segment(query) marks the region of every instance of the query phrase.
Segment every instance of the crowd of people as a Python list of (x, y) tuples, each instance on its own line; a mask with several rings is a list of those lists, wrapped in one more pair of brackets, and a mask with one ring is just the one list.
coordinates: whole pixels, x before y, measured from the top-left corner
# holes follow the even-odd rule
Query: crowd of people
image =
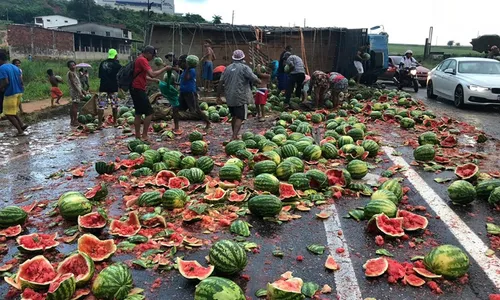
[[(335, 106), (339, 106), (339, 94), (348, 87), (347, 79), (339, 73), (326, 73), (322, 71), (316, 71), (308, 75), (302, 58), (294, 53), (291, 46), (287, 46), (281, 54), (279, 60), (275, 60), (266, 65), (256, 65), (253, 70), (245, 61), (245, 53), (241, 50), (234, 51), (231, 64), (214, 66), (214, 62), (217, 58), (213, 49), (211, 40), (204, 40), (204, 55), (200, 58), (202, 86), (198, 87), (196, 80), (197, 76), (197, 65), (188, 64), (188, 55), (181, 55), (178, 59), (172, 51), (165, 56), (166, 62), (154, 71), (150, 63), (157, 55), (157, 50), (152, 46), (146, 46), (138, 57), (126, 66), (120, 64), (117, 51), (113, 49), (109, 50), (107, 59), (100, 63), (98, 73), (100, 81), (98, 98), (95, 100), (100, 129), (104, 116), (104, 110), (111, 106), (114, 123), (118, 116), (118, 92), (123, 89), (129, 91), (135, 110), (135, 137), (147, 141), (149, 128), (153, 113), (153, 109), (147, 94), (147, 85), (152, 82), (165, 86), (165, 81), (169, 81), (168, 88), (174, 89), (174, 93), (163, 94), (171, 103), (175, 134), (181, 134), (179, 123), (179, 112), (188, 110), (206, 124), (205, 129), (210, 128), (210, 121), (200, 108), (198, 98), (199, 90), (207, 93), (212, 90), (216, 92), (217, 103), (221, 103), (223, 94), (232, 117), (232, 139), (237, 139), (243, 122), (247, 119), (249, 104), (255, 104), (257, 109), (257, 120), (261, 122), (265, 121), (265, 107), (269, 94), (270, 83), (276, 83), (279, 90), (285, 93), (284, 106), (288, 108), (293, 95), (306, 101), (312, 97), (312, 106), (321, 107), (329, 94)], [(19, 135), (25, 135), (26, 126), (19, 117), (21, 99), (24, 89), (19, 60), (8, 63), (6, 54), (0, 54), (0, 94), (3, 98), (3, 113), (17, 130)], [(89, 91), (88, 72), (84, 69), (77, 69), (76, 61), (67, 61), (68, 70), (65, 79), (69, 90), (70, 106), (70, 126), (78, 126), (78, 112), (80, 104)], [(55, 74), (50, 68), (47, 72), (50, 88), (51, 105), (59, 104), (63, 94), (59, 86), (64, 80)], [(126, 87), (122, 86), (121, 81), (127, 82)], [(165, 73), (163, 80), (158, 77)]]

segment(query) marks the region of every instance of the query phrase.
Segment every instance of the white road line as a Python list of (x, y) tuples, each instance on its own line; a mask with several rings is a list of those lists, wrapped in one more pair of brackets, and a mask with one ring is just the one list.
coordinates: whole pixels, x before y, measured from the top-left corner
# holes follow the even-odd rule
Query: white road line
[(499, 291), (500, 289), (500, 260), (497, 256), (487, 257), (485, 254), (489, 248), (448, 205), (418, 174), (402, 157), (392, 155), (395, 148), (384, 146), (383, 150), (392, 161), (395, 164), (408, 168), (408, 170), (403, 173), (429, 206), (440, 218), (463, 247), (483, 270)]
[[(334, 204), (327, 206), (326, 212), (327, 211), (332, 214), (328, 219), (323, 222), (325, 228), (328, 246), (329, 251), (339, 266), (341, 270), (335, 271), (334, 275), (335, 277), (336, 291), (339, 298), (337, 299), (346, 300), (357, 300), (362, 299), (361, 293), (350, 257), (348, 245), (345, 239), (345, 233), (339, 236), (337, 231), (342, 230), (340, 224), (340, 220), (337, 209)], [(336, 252), (337, 248), (343, 248), (344, 251), (341, 255)]]

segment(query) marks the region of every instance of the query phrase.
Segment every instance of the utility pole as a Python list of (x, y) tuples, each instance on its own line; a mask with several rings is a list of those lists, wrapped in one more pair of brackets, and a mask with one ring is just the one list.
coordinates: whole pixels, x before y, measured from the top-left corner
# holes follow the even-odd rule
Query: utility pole
[(232, 21), (231, 25), (233, 26), (234, 24), (234, 20), (235, 12), (233, 9), (232, 14)]
[(304, 18), (304, 29), (306, 26), (306, 18)]

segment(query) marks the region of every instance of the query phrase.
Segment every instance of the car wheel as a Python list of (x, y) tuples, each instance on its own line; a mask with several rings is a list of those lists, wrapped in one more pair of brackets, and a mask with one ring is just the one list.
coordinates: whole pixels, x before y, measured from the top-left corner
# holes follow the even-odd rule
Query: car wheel
[(432, 99), (436, 99), (437, 97), (433, 92), (433, 85), (432, 81), (429, 81), (427, 85), (427, 98)]
[(455, 88), (454, 99), (454, 103), (457, 108), (462, 108), (464, 105), (464, 92), (462, 86), (457, 86), (456, 90)]
[(425, 81), (420, 81), (420, 85), (422, 88), (426, 88), (427, 84), (427, 82)]

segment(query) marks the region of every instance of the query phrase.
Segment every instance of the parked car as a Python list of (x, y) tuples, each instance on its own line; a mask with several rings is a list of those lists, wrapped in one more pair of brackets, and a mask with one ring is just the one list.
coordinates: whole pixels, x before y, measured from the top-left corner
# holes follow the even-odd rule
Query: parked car
[[(399, 63), (401, 62), (402, 58), (402, 56), (389, 56), (389, 62), (388, 67), (386, 71), (383, 75), (379, 76), (379, 79), (386, 80), (392, 80), (396, 71), (399, 67)], [(426, 68), (422, 66), (417, 66), (417, 79), (419, 83), (422, 87), (426, 87), (429, 69)]]
[(443, 61), (430, 71), (427, 83), (427, 94), (428, 98), (435, 98), (438, 96), (449, 100), (453, 100), (456, 107), (461, 107), (465, 104), (477, 104), (481, 105), (496, 104), (500, 104), (500, 62), (494, 59), (463, 57), (458, 58), (450, 58)]

